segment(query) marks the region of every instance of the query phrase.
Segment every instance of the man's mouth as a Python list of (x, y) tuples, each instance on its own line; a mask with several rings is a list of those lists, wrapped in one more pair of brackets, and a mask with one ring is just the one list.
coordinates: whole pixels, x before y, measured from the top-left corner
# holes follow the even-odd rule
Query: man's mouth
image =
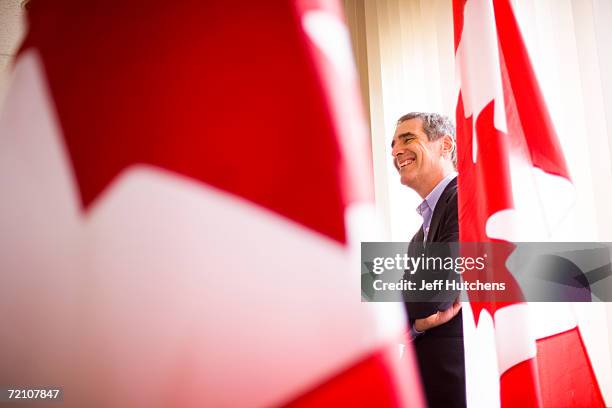
[(400, 167), (400, 169), (409, 165), (415, 162), (415, 158), (398, 158), (396, 159), (399, 169)]

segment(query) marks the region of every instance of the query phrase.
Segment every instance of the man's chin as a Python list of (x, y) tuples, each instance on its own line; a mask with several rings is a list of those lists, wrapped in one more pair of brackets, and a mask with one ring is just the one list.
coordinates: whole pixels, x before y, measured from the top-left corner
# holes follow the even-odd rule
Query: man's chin
[(400, 183), (410, 188), (413, 188), (414, 183), (415, 179), (414, 177), (411, 177), (407, 175), (401, 175), (400, 178)]

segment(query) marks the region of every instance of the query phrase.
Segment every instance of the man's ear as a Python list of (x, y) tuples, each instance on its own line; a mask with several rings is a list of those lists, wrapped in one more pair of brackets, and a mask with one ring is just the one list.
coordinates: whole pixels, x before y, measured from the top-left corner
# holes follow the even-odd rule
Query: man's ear
[(448, 155), (449, 159), (451, 157), (453, 152), (456, 147), (454, 142), (451, 136), (447, 134), (447, 135), (443, 136), (442, 140), (441, 151), (444, 156)]

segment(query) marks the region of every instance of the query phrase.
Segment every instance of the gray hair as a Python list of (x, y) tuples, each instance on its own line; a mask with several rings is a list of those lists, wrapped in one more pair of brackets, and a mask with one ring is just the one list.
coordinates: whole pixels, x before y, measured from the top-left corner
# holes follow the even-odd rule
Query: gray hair
[(397, 124), (398, 125), (405, 121), (413, 119), (419, 119), (422, 121), (422, 125), (424, 132), (427, 136), (429, 141), (434, 141), (439, 139), (446, 135), (450, 135), (453, 141), (454, 146), (451, 155), (451, 160), (456, 168), (456, 138), (455, 127), (452, 121), (447, 116), (435, 113), (417, 112), (411, 112), (404, 115), (398, 119)]

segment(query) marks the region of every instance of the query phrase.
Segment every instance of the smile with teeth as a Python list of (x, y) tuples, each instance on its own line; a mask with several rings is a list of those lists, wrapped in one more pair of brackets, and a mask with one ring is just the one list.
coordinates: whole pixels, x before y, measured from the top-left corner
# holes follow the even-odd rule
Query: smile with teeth
[(415, 158), (408, 158), (410, 157), (404, 158), (399, 158), (399, 156), (396, 160), (400, 169), (411, 164), (415, 161)]

